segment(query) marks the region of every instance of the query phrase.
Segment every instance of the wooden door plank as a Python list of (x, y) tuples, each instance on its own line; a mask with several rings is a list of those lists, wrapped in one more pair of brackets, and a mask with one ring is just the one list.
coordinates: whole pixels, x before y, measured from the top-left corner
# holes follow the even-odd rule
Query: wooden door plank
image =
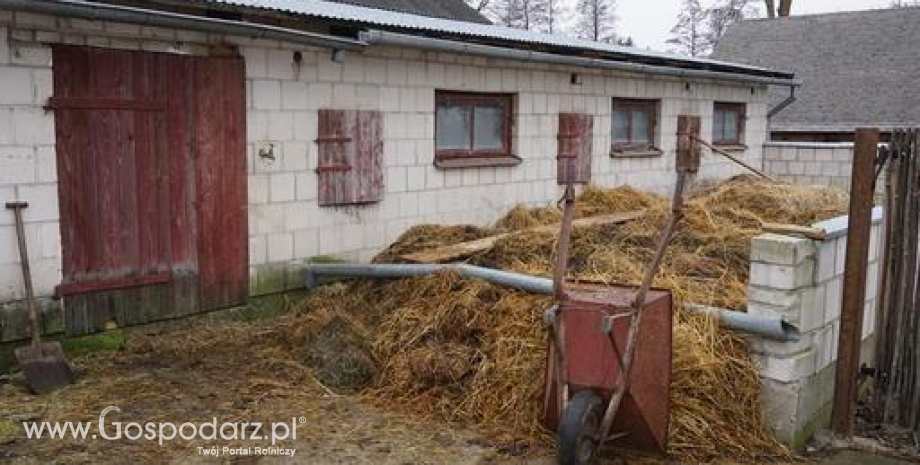
[(199, 281), (201, 290), (200, 303), (203, 311), (244, 303), (248, 294), (248, 227), (246, 220), (245, 102), (244, 73), (241, 60), (237, 58), (203, 58), (197, 60), (195, 68), (196, 102), (195, 138), (197, 153), (196, 161), (197, 181), (196, 190), (197, 200)]

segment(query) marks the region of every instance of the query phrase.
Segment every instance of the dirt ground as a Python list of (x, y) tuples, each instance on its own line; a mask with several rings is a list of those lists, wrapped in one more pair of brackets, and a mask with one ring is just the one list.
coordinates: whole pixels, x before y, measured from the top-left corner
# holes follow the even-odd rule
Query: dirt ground
[[(455, 425), (432, 422), (369, 405), (356, 395), (334, 393), (318, 383), (304, 363), (303, 349), (291, 343), (289, 334), (296, 316), (286, 315), (258, 322), (227, 321), (199, 326), (185, 322), (180, 328), (136, 329), (117, 346), (75, 357), (72, 362), (79, 375), (76, 384), (45, 396), (28, 394), (21, 374), (0, 378), (0, 462), (21, 464), (158, 463), (192, 464), (209, 463), (390, 464), (491, 464), (554, 465), (552, 445), (523, 447), (493, 442), (486, 434)], [(264, 422), (296, 422), (296, 438), (279, 441), (276, 447), (296, 450), (293, 457), (222, 456), (217, 458), (200, 454), (198, 448), (271, 446), (269, 440), (170, 440), (159, 446), (155, 440), (135, 439), (27, 439), (22, 421), (92, 421), (95, 433), (99, 414), (110, 405), (121, 409), (106, 415), (107, 435), (116, 433), (112, 422), (195, 422)], [(671, 463), (667, 458), (643, 457), (616, 458), (616, 451), (605, 451), (601, 465)], [(825, 458), (823, 463), (837, 463), (836, 455)], [(852, 463), (867, 463), (845, 456)], [(882, 465), (898, 462), (873, 461)]]

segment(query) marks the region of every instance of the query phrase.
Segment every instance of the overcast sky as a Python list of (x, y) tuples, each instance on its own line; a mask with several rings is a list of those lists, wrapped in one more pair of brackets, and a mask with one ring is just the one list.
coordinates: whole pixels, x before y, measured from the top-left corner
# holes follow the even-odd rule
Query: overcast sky
[[(669, 36), (669, 32), (675, 23), (681, 0), (617, 0), (617, 12), (619, 19), (617, 26), (618, 34), (622, 36), (632, 36), (638, 46), (664, 51), (668, 51), (669, 47), (666, 41)], [(884, 7), (890, 4), (892, 0), (793, 0), (792, 15), (841, 11), (863, 10)], [(704, 6), (711, 4), (713, 0), (701, 0)], [(574, 6), (576, 0), (569, 0)], [(765, 15), (761, 8), (761, 17)]]

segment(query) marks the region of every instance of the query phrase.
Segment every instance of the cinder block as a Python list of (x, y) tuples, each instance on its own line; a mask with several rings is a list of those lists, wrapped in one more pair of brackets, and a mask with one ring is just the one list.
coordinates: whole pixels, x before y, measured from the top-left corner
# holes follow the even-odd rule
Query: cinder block
[(252, 81), (253, 99), (253, 105), (255, 109), (262, 110), (277, 110), (281, 109), (281, 81), (265, 80), (258, 79)]
[(299, 200), (313, 200), (317, 198), (318, 194), (318, 182), (316, 173), (307, 171), (309, 172), (303, 172), (295, 174), (296, 194), (296, 198)]
[(824, 282), (833, 277), (835, 274), (836, 240), (816, 242), (818, 248), (816, 266), (816, 273), (815, 282)]
[(813, 349), (809, 349), (786, 357), (765, 357), (766, 364), (761, 372), (761, 376), (767, 378), (783, 382), (789, 382), (799, 380), (811, 375), (815, 373), (815, 353)]
[(315, 229), (305, 229), (294, 232), (293, 236), (294, 240), (294, 259), (300, 259), (309, 258), (319, 254), (319, 250), (318, 231)]
[[(293, 113), (287, 112), (274, 111), (268, 113), (268, 140), (283, 141), (294, 140)], [(275, 150), (280, 150), (276, 144)]]
[(39, 240), (37, 242), (40, 247), (36, 247), (30, 248), (30, 254), (35, 253), (37, 257), (42, 259), (59, 258), (62, 256), (61, 238), (60, 233), (60, 226), (58, 222), (48, 222), (46, 223), (40, 223), (33, 226), (38, 230)]
[(751, 270), (750, 283), (755, 285), (780, 289), (794, 289), (810, 285), (813, 279), (814, 261), (812, 258), (808, 258), (795, 265), (778, 265), (756, 262), (751, 262)]
[(289, 50), (281, 49), (272, 49), (267, 51), (267, 75), (269, 78), (283, 80), (290, 80), (294, 79), (295, 69), (295, 64), (293, 56), (294, 52)]
[(847, 238), (844, 234), (844, 236), (840, 237), (835, 240), (836, 244), (835, 270), (835, 274), (839, 275), (843, 274), (845, 268), (846, 258), (846, 252)]
[(750, 338), (751, 351), (758, 354), (762, 354), (769, 357), (787, 357), (811, 349), (817, 342), (817, 337), (818, 333), (803, 333), (799, 341), (793, 342), (781, 342), (755, 337)]
[(780, 307), (764, 303), (749, 300), (747, 308), (747, 313), (758, 316), (762, 316), (772, 318), (778, 318), (793, 324), (799, 324), (799, 307), (788, 308)]
[(288, 110), (304, 110), (309, 108), (308, 100), (307, 83), (295, 81), (281, 81), (281, 108)]
[(270, 194), (269, 198), (270, 202), (280, 202), (291, 201), (296, 198), (295, 177), (295, 173), (285, 172), (275, 173), (270, 175), (269, 183), (270, 185)]
[(394, 192), (404, 192), (407, 188), (407, 171), (405, 167), (388, 167), (386, 173), (386, 181), (387, 192), (393, 193)]
[(332, 86), (330, 83), (320, 82), (315, 83), (309, 83), (308, 88), (308, 104), (310, 109), (323, 109), (332, 107)]
[(259, 265), (267, 263), (267, 242), (265, 236), (249, 236), (249, 265)]
[(290, 233), (278, 233), (267, 236), (268, 252), (268, 262), (281, 262), (293, 259), (293, 235)]
[(830, 323), (839, 319), (840, 315), (842, 299), (842, 276), (837, 276), (826, 283), (825, 323)]
[(825, 320), (826, 285), (820, 285), (806, 289), (802, 293), (802, 304), (800, 310), (799, 327), (802, 332), (809, 332), (824, 326)]
[(59, 219), (58, 204), (58, 193), (56, 184), (34, 184), (30, 185), (22, 185), (18, 186), (18, 199), (29, 201), (29, 206), (23, 213), (24, 221), (27, 223), (49, 221), (56, 221)]
[(782, 235), (770, 233), (766, 233), (757, 236), (752, 239), (751, 246), (751, 260), (759, 262), (784, 265), (796, 265), (808, 258), (815, 256), (815, 248), (811, 240), (803, 238)]
[(302, 202), (286, 203), (284, 207), (285, 223), (285, 230), (289, 232), (294, 232), (300, 230), (306, 229), (312, 226), (311, 207), (313, 207), (312, 203)]
[(23, 67), (8, 66), (3, 68), (3, 84), (0, 88), (0, 104), (5, 105), (23, 105), (33, 103), (33, 85), (31, 69)]

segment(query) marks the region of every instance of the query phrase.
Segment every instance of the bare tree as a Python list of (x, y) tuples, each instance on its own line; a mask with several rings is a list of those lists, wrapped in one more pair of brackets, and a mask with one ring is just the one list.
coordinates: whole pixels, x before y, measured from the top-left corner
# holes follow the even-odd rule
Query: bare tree
[(484, 13), (488, 6), (489, 6), (490, 0), (466, 0), (467, 4), (478, 12)]
[(719, 0), (716, 4), (707, 10), (707, 16), (708, 28), (706, 32), (706, 37), (707, 47), (713, 51), (716, 47), (720, 39), (731, 25), (744, 19), (757, 16), (757, 11), (753, 4), (755, 0)]
[(889, 7), (893, 9), (898, 8), (902, 8), (915, 7), (920, 6), (920, 0), (897, 0), (890, 3)]
[(708, 43), (706, 29), (707, 12), (700, 4), (699, 0), (684, 0), (678, 18), (678, 22), (670, 31), (671, 37), (667, 42), (675, 46), (676, 51), (694, 57), (706, 54), (708, 51)]
[(577, 13), (578, 17), (575, 27), (575, 31), (578, 37), (589, 40), (598, 41), (611, 42), (616, 39), (615, 28), (616, 16), (615, 11), (616, 5), (614, 0), (578, 0), (577, 5)]
[(560, 22), (564, 21), (564, 16), (567, 14), (567, 10), (563, 1), (564, 0), (545, 0), (545, 21), (544, 30), (549, 33), (552, 34), (560, 31)]
[(487, 13), (491, 20), (497, 24), (522, 29), (545, 29), (547, 21), (547, 0), (491, 0)]

